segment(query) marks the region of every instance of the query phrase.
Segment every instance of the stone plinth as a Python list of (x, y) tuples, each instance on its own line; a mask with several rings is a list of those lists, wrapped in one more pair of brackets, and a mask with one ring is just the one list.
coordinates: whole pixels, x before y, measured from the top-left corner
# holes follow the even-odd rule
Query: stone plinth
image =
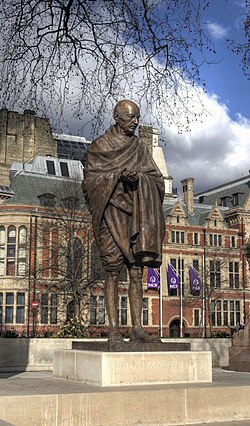
[(241, 372), (250, 372), (250, 325), (248, 324), (245, 328), (237, 333), (235, 333), (232, 339), (232, 347), (229, 348), (229, 370)]
[(157, 341), (153, 342), (131, 341), (114, 342), (104, 341), (103, 342), (97, 341), (76, 341), (78, 340), (72, 342), (72, 349), (79, 350), (87, 350), (107, 352), (140, 352), (179, 351), (190, 351), (191, 347), (190, 343), (176, 342), (167, 342)]
[(169, 351), (165, 352), (107, 352), (72, 350), (62, 350), (54, 352), (54, 364), (53, 375), (57, 378), (61, 378), (104, 387), (107, 386), (121, 386), (163, 384), (176, 383), (187, 383), (212, 382), (212, 359), (211, 352), (178, 351), (174, 352)]

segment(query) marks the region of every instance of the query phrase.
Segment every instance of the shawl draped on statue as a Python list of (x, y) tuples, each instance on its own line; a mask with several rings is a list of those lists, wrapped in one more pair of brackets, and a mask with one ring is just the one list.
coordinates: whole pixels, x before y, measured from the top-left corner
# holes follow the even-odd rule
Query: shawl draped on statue
[[(165, 224), (162, 207), (164, 195), (164, 181), (162, 175), (152, 157), (146, 144), (135, 136), (130, 137), (119, 134), (113, 125), (106, 133), (92, 142), (88, 150), (86, 166), (84, 172), (83, 191), (91, 213), (94, 233), (97, 244), (101, 224), (104, 219), (109, 231), (125, 258), (130, 263), (138, 262), (149, 267), (159, 267), (161, 263), (162, 244), (165, 232)], [(123, 182), (120, 178), (123, 170), (136, 171), (138, 175), (138, 181), (133, 183)]]

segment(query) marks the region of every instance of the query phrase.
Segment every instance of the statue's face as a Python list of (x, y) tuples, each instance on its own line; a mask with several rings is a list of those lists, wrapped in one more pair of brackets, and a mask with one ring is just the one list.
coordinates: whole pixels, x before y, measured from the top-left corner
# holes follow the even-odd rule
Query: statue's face
[(131, 136), (133, 135), (137, 127), (139, 122), (140, 114), (139, 108), (135, 104), (127, 102), (119, 108), (116, 114), (115, 118), (118, 125), (122, 133), (127, 134), (125, 135)]

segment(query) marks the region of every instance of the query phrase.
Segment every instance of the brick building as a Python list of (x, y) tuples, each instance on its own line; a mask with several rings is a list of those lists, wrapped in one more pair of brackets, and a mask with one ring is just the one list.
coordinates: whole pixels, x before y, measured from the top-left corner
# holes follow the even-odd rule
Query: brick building
[[(53, 135), (47, 120), (39, 118), (28, 112), (23, 115), (2, 110), (0, 114), (1, 123), (0, 156), (1, 176), (0, 193), (0, 321), (2, 332), (14, 328), (18, 333), (39, 334), (50, 332), (56, 333), (63, 322), (71, 317), (76, 311), (77, 300), (65, 284), (64, 273), (68, 281), (70, 266), (72, 262), (76, 280), (81, 280), (81, 289), (88, 291), (81, 294), (86, 326), (97, 335), (106, 334), (107, 324), (102, 287), (102, 274), (89, 223), (89, 217), (81, 195), (82, 165), (87, 147), (86, 139), (64, 135)], [(249, 279), (243, 247), (250, 234), (249, 214), (250, 210), (250, 175), (198, 194), (194, 196), (194, 179), (182, 179), (182, 198), (172, 194), (172, 178), (168, 173), (162, 150), (158, 145), (157, 131), (147, 126), (140, 126), (139, 133), (148, 145), (165, 178), (165, 190), (164, 211), (167, 229), (163, 245), (163, 263), (160, 273), (161, 291), (147, 289), (147, 269), (144, 273), (143, 325), (153, 334), (167, 336), (208, 336), (212, 333), (221, 333), (229, 335), (238, 323), (247, 323), (249, 316), (249, 298), (248, 285)], [(63, 218), (65, 205), (72, 212), (72, 202), (77, 216), (75, 236), (76, 259), (66, 261), (62, 270), (59, 254), (68, 246), (62, 244), (62, 234), (54, 227), (55, 222), (60, 223), (59, 212)], [(127, 292), (127, 276), (124, 270), (121, 276), (119, 299), (119, 316), (124, 335), (130, 332), (130, 316)], [(194, 295), (190, 290), (189, 267), (195, 268), (202, 280), (202, 290)], [(168, 290), (167, 268), (170, 263), (180, 278), (180, 287), (175, 290)], [(78, 188), (75, 197), (70, 193), (74, 187)], [(24, 147), (29, 140), (31, 145), (28, 151)], [(27, 128), (32, 129), (26, 139)], [(29, 120), (33, 125), (26, 125)], [(68, 228), (66, 235), (71, 234)]]

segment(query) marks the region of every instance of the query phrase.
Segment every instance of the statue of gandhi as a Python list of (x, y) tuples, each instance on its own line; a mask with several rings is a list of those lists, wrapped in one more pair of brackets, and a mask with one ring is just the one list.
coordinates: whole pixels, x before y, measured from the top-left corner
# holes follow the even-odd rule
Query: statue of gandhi
[(123, 265), (127, 266), (130, 281), (129, 288), (129, 297), (132, 325), (132, 333), (131, 340), (151, 341), (152, 337), (144, 331), (141, 325), (142, 302), (143, 298), (142, 282), (143, 266), (158, 268), (161, 264), (162, 243), (165, 231), (165, 225), (162, 207), (164, 195), (164, 181), (162, 175), (152, 157), (146, 144), (134, 134), (139, 122), (140, 114), (139, 107), (133, 102), (129, 100), (120, 100), (114, 108), (114, 116), (115, 124), (108, 129), (105, 133), (92, 142), (88, 150), (86, 165), (84, 173), (83, 191), (91, 213), (94, 233), (105, 273), (104, 294), (109, 323), (109, 341), (121, 341), (123, 336), (119, 333), (118, 314), (118, 278)]

